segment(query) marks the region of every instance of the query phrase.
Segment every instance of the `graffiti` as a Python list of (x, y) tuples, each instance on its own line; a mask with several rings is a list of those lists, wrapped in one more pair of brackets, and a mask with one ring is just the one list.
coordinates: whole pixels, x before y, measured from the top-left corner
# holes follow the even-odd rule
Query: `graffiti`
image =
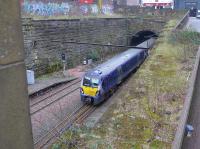
[(89, 13), (89, 9), (88, 5), (82, 5), (81, 7), (80, 5), (80, 10), (82, 13), (83, 14), (88, 14)]
[(99, 10), (97, 5), (91, 5), (91, 13), (94, 14), (98, 14)]
[(86, 14), (98, 14), (99, 12), (98, 6), (95, 4), (91, 4), (93, 5), (81, 5), (79, 9), (80, 9), (80, 13), (85, 15)]
[(22, 8), (24, 12), (29, 14), (45, 16), (60, 15), (65, 15), (69, 13), (70, 11), (71, 6), (67, 3), (60, 3), (62, 4), (54, 3), (50, 3), (34, 2), (26, 2), (22, 4)]
[(39, 2), (34, 2), (36, 1), (28, 2), (26, 1), (22, 3), (22, 13), (25, 14), (35, 15), (42, 16), (52, 16), (63, 15), (67, 15), (74, 14), (75, 11), (77, 15), (84, 15), (95, 14), (95, 15), (101, 12), (102, 13), (108, 15), (112, 14), (113, 12), (113, 6), (110, 4), (106, 4), (102, 6), (102, 10), (100, 12), (98, 5), (96, 4), (85, 4), (81, 5), (73, 4), (65, 2), (59, 3), (47, 2), (49, 3)]
[(112, 5), (106, 4), (108, 5), (103, 5), (102, 8), (102, 13), (108, 15), (114, 14), (113, 13), (113, 9), (114, 9)]

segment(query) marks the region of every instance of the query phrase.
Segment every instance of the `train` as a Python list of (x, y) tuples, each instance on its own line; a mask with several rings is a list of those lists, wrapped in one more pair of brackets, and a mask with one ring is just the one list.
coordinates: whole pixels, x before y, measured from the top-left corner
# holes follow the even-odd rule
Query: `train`
[(109, 97), (115, 91), (118, 86), (128, 75), (139, 67), (146, 58), (148, 55), (148, 49), (151, 48), (155, 40), (151, 38), (144, 42), (140, 44), (135, 48), (131, 48), (126, 50), (126, 51), (121, 53), (100, 65), (86, 72), (82, 79), (81, 84), (80, 91), (81, 101), (85, 103), (90, 103), (94, 105), (98, 105), (99, 104)]

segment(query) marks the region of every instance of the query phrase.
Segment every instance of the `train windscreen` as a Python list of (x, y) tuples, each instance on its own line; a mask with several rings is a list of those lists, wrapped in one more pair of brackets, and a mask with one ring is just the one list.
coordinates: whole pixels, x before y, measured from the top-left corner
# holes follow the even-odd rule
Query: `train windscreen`
[(97, 88), (99, 84), (99, 79), (95, 78), (84, 77), (83, 82), (83, 86), (85, 86)]

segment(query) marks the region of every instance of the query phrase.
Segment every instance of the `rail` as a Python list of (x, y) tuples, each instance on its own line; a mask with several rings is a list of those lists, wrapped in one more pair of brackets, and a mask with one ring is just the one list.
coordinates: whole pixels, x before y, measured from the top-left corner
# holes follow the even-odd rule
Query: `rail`
[(195, 83), (197, 78), (197, 74), (200, 60), (200, 46), (199, 49), (197, 53), (195, 64), (192, 74), (192, 76), (190, 80), (189, 89), (184, 103), (183, 110), (181, 115), (180, 122), (177, 129), (175, 136), (175, 138), (172, 144), (172, 149), (181, 149), (184, 136), (185, 131), (185, 127), (188, 119), (190, 108), (190, 107), (192, 100), (195, 87), (196, 84)]
[(31, 116), (43, 110), (53, 104), (57, 102), (67, 96), (76, 91), (80, 89), (79, 85), (78, 87), (74, 88), (71, 90), (67, 92), (63, 95), (57, 98), (56, 99), (49, 102), (43, 106), (39, 107), (40, 108), (32, 111), (32, 107), (33, 107), (40, 104), (42, 102), (46, 102), (46, 101), (48, 98), (41, 101), (40, 101), (32, 106), (31, 107), (30, 112), (31, 110), (30, 114)]
[[(81, 81), (79, 78), (78, 81), (73, 81), (68, 85), (69, 84), (62, 86), (62, 87), (57, 89), (55, 92), (51, 93), (50, 94), (50, 95), (45, 96), (39, 100), (35, 101), (37, 102), (30, 103), (30, 105), (31, 107), (38, 104), (47, 99), (65, 90), (76, 84), (81, 82)], [(29, 97), (30, 100), (33, 100), (38, 97), (36, 96), (32, 97)], [(47, 93), (49, 93), (47, 92), (52, 91), (52, 89), (48, 88), (50, 89), (45, 92), (42, 94)]]
[(34, 147), (35, 149), (39, 149), (44, 148), (48, 146), (56, 140), (56, 138), (60, 136), (63, 132), (71, 127), (74, 123), (81, 124), (83, 123), (84, 119), (85, 119), (97, 108), (95, 107), (90, 105), (86, 105), (86, 104), (84, 105), (79, 105), (75, 108), (74, 112), (71, 113), (65, 117), (63, 121), (62, 121), (56, 126), (51, 130), (46, 133), (46, 134), (36, 141), (35, 140)]

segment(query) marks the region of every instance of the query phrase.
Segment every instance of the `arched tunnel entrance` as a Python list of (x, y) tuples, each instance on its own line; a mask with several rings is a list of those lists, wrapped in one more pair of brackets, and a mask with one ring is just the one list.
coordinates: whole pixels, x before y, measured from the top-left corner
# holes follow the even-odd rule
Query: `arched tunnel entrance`
[(136, 46), (141, 43), (148, 39), (149, 39), (153, 37), (155, 38), (159, 36), (154, 32), (149, 30), (143, 30), (138, 32), (134, 35), (133, 35), (130, 42), (130, 46)]

